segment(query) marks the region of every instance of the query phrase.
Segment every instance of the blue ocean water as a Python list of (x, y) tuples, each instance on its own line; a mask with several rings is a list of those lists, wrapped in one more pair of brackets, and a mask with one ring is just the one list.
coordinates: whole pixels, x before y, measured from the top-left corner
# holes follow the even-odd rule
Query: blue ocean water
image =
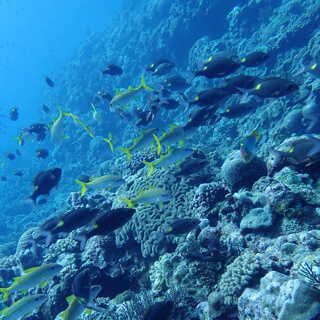
[[(59, 319), (64, 311), (64, 319), (178, 320), (285, 319), (316, 319), (320, 317), (319, 292), (320, 186), (319, 31), (319, 3), (313, 0), (267, 0), (105, 1), (0, 1), (0, 84), (0, 195), (0, 291), (3, 295), (0, 310), (23, 298), (21, 291), (28, 289), (28, 297), (40, 292), (45, 303), (27, 319)], [(27, 274), (43, 272), (44, 276), (31, 281), (26, 288), (10, 289), (14, 277), (23, 275), (22, 271), (35, 267)], [(72, 306), (78, 305), (79, 316), (70, 315), (66, 296), (75, 295)], [(18, 119), (14, 122), (8, 114), (15, 105), (18, 109)], [(86, 308), (95, 310), (92, 315), (79, 314)], [(36, 309), (33, 300), (29, 311)]]

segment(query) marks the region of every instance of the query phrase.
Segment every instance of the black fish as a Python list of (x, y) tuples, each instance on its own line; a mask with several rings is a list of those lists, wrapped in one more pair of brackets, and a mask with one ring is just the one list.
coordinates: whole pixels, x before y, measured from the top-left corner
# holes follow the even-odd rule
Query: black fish
[(72, 284), (72, 292), (75, 297), (80, 300), (88, 303), (90, 302), (91, 288), (91, 281), (90, 270), (88, 269), (84, 269), (76, 276)]
[(158, 65), (154, 71), (153, 70), (152, 75), (160, 76), (164, 75), (168, 73), (173, 69), (175, 65), (174, 63), (169, 61), (169, 62), (162, 63)]
[(30, 133), (33, 133), (38, 134), (44, 132), (49, 131), (49, 129), (47, 125), (43, 123), (33, 123), (35, 124), (31, 124), (29, 129), (24, 129)]
[(174, 302), (170, 300), (166, 301), (163, 301), (157, 302), (153, 305), (150, 308), (143, 317), (142, 320), (170, 320), (172, 317), (173, 312), (174, 308)]
[(187, 159), (185, 160), (180, 164), (179, 165), (180, 170), (179, 171), (174, 173), (174, 176), (188, 176), (197, 172), (201, 170), (208, 164), (208, 160), (206, 159), (200, 159), (194, 158), (196, 159)]
[(183, 219), (180, 219), (175, 221), (169, 226), (165, 232), (161, 232), (157, 234), (160, 242), (166, 235), (179, 235), (183, 234), (188, 233), (193, 230), (193, 229), (199, 225), (200, 221), (199, 219), (187, 218)]
[(100, 103), (104, 103), (104, 100), (111, 101), (113, 98), (113, 96), (109, 93), (102, 89), (96, 93), (93, 97), (93, 104), (95, 105)]
[(76, 239), (81, 241), (80, 249), (83, 250), (85, 246), (86, 241), (90, 238), (97, 235), (104, 236), (113, 231), (120, 228), (130, 220), (135, 212), (135, 209), (129, 208), (119, 208), (108, 211), (101, 215), (97, 217), (97, 218), (94, 222), (93, 229), (75, 238)]
[(241, 91), (237, 88), (248, 89), (252, 89), (255, 85), (258, 79), (257, 77), (249, 75), (239, 75), (232, 77), (225, 80), (225, 85), (220, 89), (227, 92), (230, 94), (241, 93)]
[(227, 107), (224, 112), (219, 113), (220, 116), (223, 117), (230, 119), (237, 117), (242, 116), (250, 112), (251, 111), (253, 111), (253, 107), (250, 104), (246, 103), (242, 103), (238, 104), (233, 104)]
[(11, 108), (10, 111), (10, 118), (12, 121), (16, 121), (17, 120), (19, 115), (18, 110), (18, 108), (14, 107), (15, 108)]
[(170, 63), (170, 61), (166, 59), (160, 58), (159, 59), (155, 59), (151, 64), (149, 67), (146, 67), (146, 71), (154, 72), (159, 65), (166, 63)]
[(122, 75), (123, 73), (123, 69), (121, 67), (114, 64), (109, 64), (106, 68), (105, 70), (101, 70), (102, 76), (107, 75), (113, 76)]
[(155, 118), (156, 114), (156, 112), (152, 112), (152, 111), (147, 110), (145, 111), (139, 112), (138, 115), (139, 120), (136, 124), (137, 127), (142, 126), (146, 126), (152, 123)]
[(190, 84), (182, 77), (178, 75), (174, 75), (176, 76), (172, 76), (165, 79), (164, 80), (161, 84), (166, 88), (172, 91), (183, 91), (190, 87)]
[(97, 209), (93, 209), (85, 207), (80, 208), (69, 211), (65, 213), (61, 216), (59, 218), (59, 222), (58, 226), (51, 231), (52, 234), (55, 234), (68, 233), (78, 228), (86, 225), (90, 223), (96, 217), (99, 212), (99, 210)]
[(21, 177), (23, 176), (23, 172), (20, 170), (18, 170), (14, 169), (13, 171), (13, 175)]
[(90, 271), (89, 269), (85, 269), (79, 273), (75, 278), (72, 285), (72, 292), (73, 294), (81, 305), (82, 306), (88, 309), (91, 309), (100, 312), (104, 313), (107, 311), (106, 310), (102, 308), (97, 306), (92, 302), (92, 298), (91, 294), (92, 290), (91, 281)]
[(16, 155), (15, 157), (14, 153), (11, 153), (7, 152), (6, 154), (5, 152), (5, 156), (9, 159), (12, 160), (16, 159)]
[(7, 180), (7, 179), (5, 176), (1, 176), (1, 181), (6, 182)]
[(170, 98), (171, 99), (168, 99), (164, 101), (160, 104), (160, 107), (165, 108), (167, 110), (172, 110), (177, 108), (181, 105), (180, 104), (179, 102), (175, 100)]
[(242, 97), (241, 102), (245, 99), (247, 95), (255, 95), (262, 99), (267, 98), (278, 98), (289, 94), (299, 89), (298, 85), (290, 80), (275, 77), (268, 79), (263, 79), (253, 88), (248, 90), (242, 89), (239, 90), (246, 94)]
[(39, 172), (35, 177), (32, 182), (34, 186), (34, 190), (33, 194), (29, 197), (24, 200), (31, 200), (32, 205), (36, 205), (36, 199), (41, 195), (49, 195), (50, 192), (53, 187), (57, 188), (61, 176), (62, 170), (61, 168), (53, 168), (55, 169), (51, 169), (44, 171)]
[(205, 106), (216, 105), (220, 103), (230, 96), (230, 94), (224, 91), (219, 89), (213, 88), (214, 89), (203, 90), (205, 91), (200, 92), (194, 100), (188, 102), (189, 106), (192, 105)]
[(201, 126), (207, 125), (211, 125), (217, 122), (220, 118), (220, 116), (216, 114), (217, 106), (209, 106), (199, 109), (197, 109), (189, 115), (189, 122), (184, 126), (184, 130), (186, 131), (192, 128), (197, 128)]
[(21, 151), (17, 148), (15, 148), (15, 152), (17, 156), (21, 156)]
[(45, 76), (44, 75), (44, 79), (46, 82), (50, 87), (54, 87), (54, 83), (49, 77)]
[(233, 73), (240, 68), (241, 65), (235, 61), (227, 58), (221, 58), (219, 59), (215, 59), (208, 63), (206, 65), (203, 69), (194, 72), (194, 76), (196, 77), (200, 76), (204, 76), (208, 79), (225, 77)]
[(41, 158), (45, 159), (47, 156), (48, 158), (49, 152), (47, 148), (42, 148), (44, 149), (36, 149), (36, 156), (39, 160)]
[(250, 54), (249, 54), (244, 58), (242, 59), (240, 63), (246, 67), (255, 67), (259, 66), (263, 64), (271, 58), (271, 55), (267, 54), (269, 53), (261, 52), (254, 52)]
[(51, 112), (51, 111), (48, 106), (45, 105), (41, 103), (41, 106), (43, 110), (46, 114), (50, 114)]
[(81, 174), (77, 180), (82, 181), (82, 182), (87, 183), (91, 181), (90, 178), (90, 176), (85, 174)]
[(239, 60), (238, 56), (234, 52), (228, 51), (220, 51), (213, 53), (207, 61), (205, 61), (205, 64), (207, 64), (212, 61), (218, 59), (223, 58), (227, 58), (232, 60), (237, 61)]
[(93, 209), (85, 207), (80, 208), (71, 210), (58, 217), (52, 218), (49, 219), (42, 224), (36, 232), (37, 237), (44, 237), (47, 239), (45, 240), (47, 247), (50, 243), (52, 238), (57, 234), (60, 238), (65, 237), (72, 231), (78, 228), (83, 227), (89, 224), (99, 213), (99, 209)]

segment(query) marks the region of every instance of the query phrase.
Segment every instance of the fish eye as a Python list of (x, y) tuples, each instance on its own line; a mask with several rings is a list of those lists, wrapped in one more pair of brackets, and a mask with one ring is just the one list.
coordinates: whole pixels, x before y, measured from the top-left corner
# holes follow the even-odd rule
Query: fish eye
[(36, 299), (35, 297), (35, 301), (38, 301), (39, 300), (38, 296)]

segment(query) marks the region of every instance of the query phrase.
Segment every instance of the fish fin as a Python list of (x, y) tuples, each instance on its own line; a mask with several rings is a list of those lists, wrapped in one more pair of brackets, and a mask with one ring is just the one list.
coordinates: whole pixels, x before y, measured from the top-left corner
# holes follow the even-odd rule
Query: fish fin
[(141, 82), (140, 87), (146, 90), (153, 91), (155, 90), (151, 87), (147, 85), (146, 85), (145, 81), (145, 77), (143, 73), (141, 80)]
[(169, 124), (170, 131), (171, 131), (176, 128), (179, 127), (178, 125), (174, 124)]
[(91, 309), (87, 308), (86, 311), (88, 315), (91, 315), (92, 311)]
[(146, 161), (142, 161), (144, 164), (150, 168), (148, 175), (148, 178), (150, 176), (154, 169), (154, 164)]
[(103, 138), (103, 140), (104, 140), (108, 143), (109, 143), (110, 148), (113, 153), (114, 149), (111, 139)]
[(69, 295), (71, 296), (66, 297), (66, 300), (70, 306), (71, 302), (72, 303), (75, 298), (75, 296), (73, 295)]
[(96, 113), (97, 111), (95, 107), (91, 101), (91, 106)]
[(62, 320), (66, 320), (66, 311), (63, 311), (60, 315), (60, 316)]
[(310, 157), (320, 152), (320, 139), (318, 139), (311, 135), (307, 135), (307, 139), (311, 142), (315, 144), (314, 145), (309, 151), (307, 154), (308, 157)]
[(163, 203), (161, 201), (158, 205), (159, 209), (161, 210), (163, 206)]
[(156, 141), (158, 146), (157, 149), (157, 154), (159, 155), (161, 151), (161, 144), (159, 139), (153, 132), (153, 135)]
[(196, 72), (188, 70), (186, 71), (188, 75), (187, 76), (187, 81), (188, 83), (192, 83), (193, 80), (196, 76)]
[(47, 284), (47, 279), (46, 281), (42, 281), (38, 286), (39, 288), (43, 288), (41, 287), (45, 286), (46, 282)]
[(185, 141), (186, 140), (180, 140), (179, 143), (180, 148), (182, 145), (183, 147), (183, 145)]
[(118, 148), (119, 150), (125, 153), (126, 153), (127, 161), (128, 163), (130, 160), (131, 154), (131, 150), (128, 148)]
[(81, 197), (83, 196), (87, 189), (87, 185), (86, 183), (79, 180), (75, 180), (77, 179), (73, 180), (77, 183), (82, 187), (81, 192)]
[(25, 290), (21, 291), (23, 295), (26, 295), (28, 291), (29, 290)]
[(27, 312), (27, 313), (23, 315), (23, 317), (27, 317), (27, 316), (32, 314), (32, 311), (31, 311)]
[(3, 300), (4, 303), (7, 299), (9, 295), (9, 293), (7, 289), (8, 288), (0, 288), (0, 293), (4, 293), (3, 294), (2, 298)]
[(165, 233), (163, 232), (156, 232), (155, 234), (158, 240), (158, 242), (160, 242), (164, 239), (165, 235)]
[(244, 102), (247, 98), (249, 94), (249, 90), (247, 89), (245, 89), (238, 87), (235, 88), (244, 94), (242, 96), (240, 100), (241, 105), (243, 102), (244, 104)]
[(146, 209), (148, 207), (150, 203), (145, 203)]
[(129, 208), (133, 208), (134, 206), (134, 204), (132, 200), (120, 197), (119, 196), (120, 199), (126, 203), (127, 203)]

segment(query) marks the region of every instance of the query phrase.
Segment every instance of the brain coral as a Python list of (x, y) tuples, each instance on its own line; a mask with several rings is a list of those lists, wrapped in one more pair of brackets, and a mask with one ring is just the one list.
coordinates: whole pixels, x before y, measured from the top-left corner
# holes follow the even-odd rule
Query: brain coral
[(265, 163), (259, 157), (255, 157), (248, 163), (244, 162), (240, 155), (240, 151), (236, 151), (232, 152), (223, 164), (221, 170), (221, 174), (231, 188), (237, 188), (246, 187), (251, 188), (254, 182), (260, 178), (267, 175), (267, 167)]
[[(144, 257), (155, 257), (165, 252), (167, 245), (165, 241), (161, 242), (158, 241), (157, 232), (161, 232), (165, 230), (165, 226), (180, 218), (194, 217), (193, 211), (189, 209), (189, 204), (193, 197), (194, 192), (193, 187), (189, 186), (184, 178), (174, 184), (170, 184), (166, 178), (164, 169), (156, 169), (148, 179), (147, 174), (147, 170), (141, 170), (135, 175), (130, 177), (126, 186), (122, 186), (120, 190), (121, 197), (128, 198), (133, 198), (137, 196), (139, 189), (147, 190), (147, 185), (163, 188), (172, 192), (173, 198), (169, 203), (164, 203), (160, 210), (157, 204), (151, 204), (147, 207), (143, 204), (139, 204), (136, 208), (136, 212), (132, 218), (121, 230), (116, 236), (116, 245), (121, 246), (128, 242), (133, 237), (141, 246), (141, 252)], [(121, 199), (116, 199), (113, 204), (113, 208), (126, 207), (126, 205)], [(121, 192), (125, 187), (130, 188), (125, 192)]]

